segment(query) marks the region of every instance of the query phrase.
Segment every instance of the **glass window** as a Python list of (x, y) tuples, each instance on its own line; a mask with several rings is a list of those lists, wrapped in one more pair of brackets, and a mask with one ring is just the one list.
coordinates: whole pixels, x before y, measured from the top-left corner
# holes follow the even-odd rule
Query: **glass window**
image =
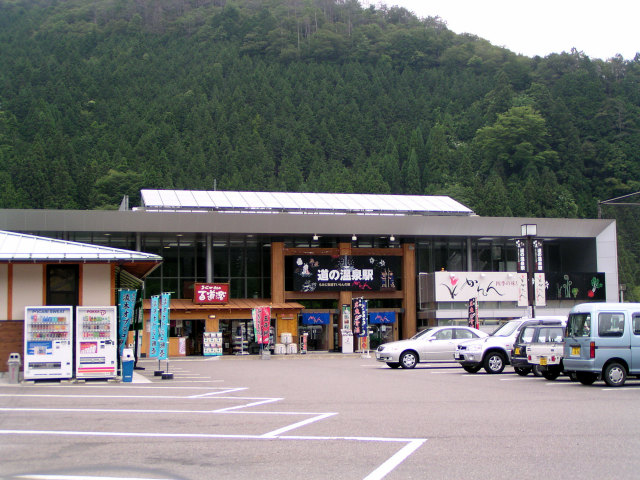
[(430, 244), (425, 242), (417, 244), (417, 267), (419, 272), (433, 272), (430, 262), (431, 255)]
[(230, 249), (230, 277), (245, 277), (245, 252), (243, 247), (232, 246)]
[(634, 313), (632, 319), (633, 317), (633, 331), (634, 335), (640, 335), (640, 313)]
[(214, 246), (212, 250), (213, 250), (213, 275), (216, 277), (228, 278), (229, 274), (228, 249), (226, 246)]
[(230, 298), (245, 298), (244, 279), (238, 278), (231, 280), (230, 285)]
[(598, 317), (598, 335), (601, 337), (621, 337), (624, 332), (624, 314), (620, 313), (600, 313)]
[(467, 339), (476, 338), (477, 336), (478, 335), (473, 332), (465, 329), (456, 329), (455, 334), (456, 332), (455, 338), (460, 339)]
[(247, 292), (247, 297), (252, 298), (264, 298), (262, 291), (260, 278), (246, 278)]
[(260, 259), (261, 250), (256, 246), (248, 246), (246, 253), (247, 264), (246, 269), (246, 275), (249, 277), (257, 277), (261, 276), (261, 257)]
[(436, 340), (451, 340), (453, 337), (453, 330), (449, 328), (441, 330), (440, 331), (436, 333)]
[(532, 341), (535, 330), (535, 328), (531, 327), (525, 327), (521, 333), (519, 337), (519, 342), (522, 343), (529, 343)]
[(492, 336), (505, 337), (509, 336), (520, 326), (522, 322), (518, 321), (511, 321), (504, 324), (500, 327), (494, 332), (493, 331)]
[(147, 278), (145, 281), (145, 298), (150, 298), (151, 296), (158, 295), (162, 292), (162, 284), (161, 279), (157, 278)]
[(567, 336), (576, 337), (589, 337), (591, 330), (591, 315), (587, 313), (581, 313), (577, 314), (573, 314), (569, 315), (567, 326)]
[(179, 273), (178, 274), (179, 251), (177, 242), (168, 242), (163, 245), (163, 249), (160, 255), (162, 256), (164, 260), (162, 264), (162, 275), (165, 277), (177, 277)]
[(482, 243), (478, 243), (477, 255), (478, 255), (475, 268), (476, 271), (492, 271), (492, 250), (490, 244)]
[(447, 270), (447, 263), (448, 255), (446, 242), (438, 241), (434, 243), (433, 250), (433, 254), (434, 264), (433, 266), (435, 271)]
[(196, 244), (194, 241), (183, 238), (179, 238), (179, 255), (180, 277), (194, 277), (196, 274), (196, 267), (195, 262), (197, 253)]
[(79, 290), (79, 265), (47, 265), (46, 274), (47, 272), (46, 299), (47, 305), (78, 306)]

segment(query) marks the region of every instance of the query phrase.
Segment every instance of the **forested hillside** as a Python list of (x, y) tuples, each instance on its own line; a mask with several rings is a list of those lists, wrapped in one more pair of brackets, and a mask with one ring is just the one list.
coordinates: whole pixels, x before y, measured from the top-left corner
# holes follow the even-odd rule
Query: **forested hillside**
[[(579, 51), (532, 58), (520, 56), (474, 36), (453, 34), (441, 18), (419, 19), (402, 8), (363, 8), (354, 0), (0, 0), (0, 208), (115, 208), (126, 193), (135, 201), (141, 188), (222, 189), (431, 194), (448, 194), (484, 216), (596, 217), (597, 201), (640, 191), (640, 58), (590, 59)], [(623, 206), (625, 219), (619, 222), (622, 282), (640, 286), (637, 212)], [(608, 206), (604, 214), (617, 216), (619, 209)]]

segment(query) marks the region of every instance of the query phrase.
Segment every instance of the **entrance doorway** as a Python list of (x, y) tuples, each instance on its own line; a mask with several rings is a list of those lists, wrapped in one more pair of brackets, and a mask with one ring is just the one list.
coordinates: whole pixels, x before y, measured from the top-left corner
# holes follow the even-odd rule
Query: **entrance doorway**
[(182, 320), (182, 336), (186, 337), (186, 355), (203, 355), (203, 334), (205, 330), (205, 319), (201, 320)]

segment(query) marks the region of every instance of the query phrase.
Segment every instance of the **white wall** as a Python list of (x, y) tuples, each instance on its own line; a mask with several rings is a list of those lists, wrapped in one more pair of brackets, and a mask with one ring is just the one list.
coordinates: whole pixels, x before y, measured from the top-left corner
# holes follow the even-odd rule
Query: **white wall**
[(605, 272), (606, 298), (606, 302), (619, 302), (619, 288), (618, 269), (617, 246), (616, 223), (614, 222), (596, 237), (597, 263), (597, 268), (599, 272)]
[(84, 306), (106, 306), (113, 305), (111, 291), (112, 287), (111, 282), (111, 264), (84, 264), (82, 267), (82, 295), (81, 304)]
[(24, 310), (26, 306), (39, 306), (43, 305), (44, 286), (43, 273), (44, 266), (37, 264), (13, 264), (13, 283), (12, 290), (13, 294), (12, 303), (12, 320), (24, 320)]

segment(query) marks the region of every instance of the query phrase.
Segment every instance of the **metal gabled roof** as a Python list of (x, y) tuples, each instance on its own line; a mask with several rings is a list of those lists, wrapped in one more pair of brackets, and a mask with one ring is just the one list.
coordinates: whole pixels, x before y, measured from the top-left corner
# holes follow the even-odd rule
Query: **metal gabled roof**
[(417, 215), (472, 216), (474, 212), (460, 203), (447, 196), (392, 195), (330, 193), (213, 191), (167, 190), (146, 190), (141, 190), (143, 208), (148, 211), (211, 211), (235, 213), (284, 213), (331, 214), (397, 215)]
[(162, 262), (162, 257), (156, 255), (139, 252), (62, 240), (4, 231), (0, 231), (0, 261), (95, 261), (112, 262), (116, 261), (128, 263), (133, 262)]

